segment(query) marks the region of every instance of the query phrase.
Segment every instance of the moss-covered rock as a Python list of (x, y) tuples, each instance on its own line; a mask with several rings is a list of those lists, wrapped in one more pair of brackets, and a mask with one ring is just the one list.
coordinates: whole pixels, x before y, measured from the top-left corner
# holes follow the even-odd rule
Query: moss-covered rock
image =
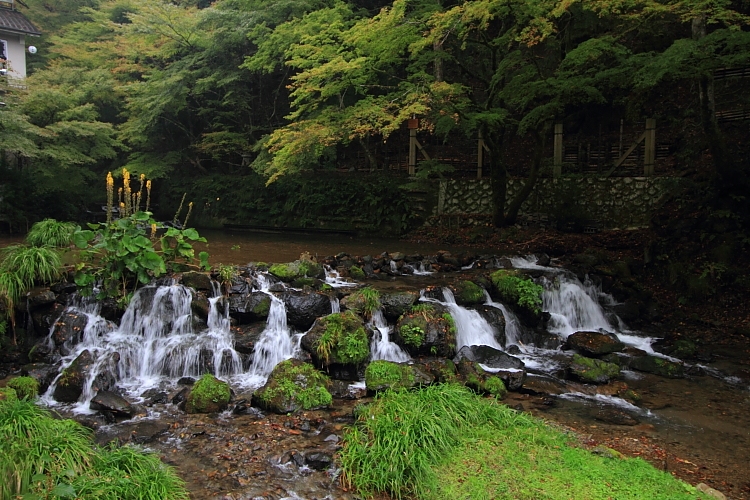
[(217, 379), (212, 374), (204, 374), (193, 386), (186, 399), (185, 409), (189, 413), (214, 413), (222, 411), (227, 408), (231, 397), (231, 391), (227, 383)]
[(620, 376), (620, 369), (618, 365), (601, 360), (588, 358), (575, 353), (568, 369), (570, 374), (574, 377), (586, 383), (605, 384), (613, 378)]
[(18, 398), (16, 392), (13, 388), (7, 387), (2, 387), (0, 390), (0, 403), (7, 401), (9, 402), (16, 401)]
[(277, 365), (269, 376), (267, 383), (253, 394), (253, 403), (265, 409), (280, 414), (284, 414), (301, 410), (309, 410), (328, 407), (332, 401), (332, 397), (328, 389), (330, 383), (328, 377), (309, 364), (296, 359), (291, 359), (282, 362)]
[(418, 304), (411, 308), (410, 312), (404, 314), (399, 319), (394, 330), (394, 341), (413, 356), (424, 355), (442, 356), (452, 358), (456, 352), (456, 327), (453, 319), (446, 309), (434, 304)]
[(86, 349), (66, 368), (63, 371), (57, 381), (53, 395), (56, 400), (60, 402), (76, 402), (81, 395), (86, 378), (93, 363), (93, 359), (90, 351)]
[(476, 392), (482, 394), (490, 394), (501, 399), (507, 395), (507, 390), (504, 382), (500, 377), (483, 369), (479, 363), (470, 361), (466, 359), (462, 359), (457, 365), (457, 370), (464, 385)]
[(374, 312), (380, 309), (381, 305), (380, 300), (380, 295), (378, 291), (370, 287), (366, 287), (355, 291), (345, 297), (341, 301), (341, 307), (345, 309), (350, 310), (364, 317), (371, 317)]
[(11, 379), (6, 386), (15, 390), (16, 394), (19, 399), (33, 399), (39, 394), (39, 383), (34, 378), (27, 376), (22, 376)]
[(386, 320), (387, 319), (394, 322), (405, 313), (409, 312), (411, 308), (419, 299), (419, 293), (414, 291), (398, 291), (394, 292), (380, 292), (380, 300)]
[(359, 266), (353, 265), (348, 269), (349, 275), (350, 277), (357, 280), (364, 280), (366, 277), (366, 275), (362, 268), (359, 267)]
[(537, 284), (518, 270), (512, 269), (499, 269), (491, 274), (490, 278), (493, 286), (493, 290), (500, 298), (505, 303), (512, 306), (523, 318), (528, 324), (536, 324), (540, 320), (541, 312), (543, 287)]
[(472, 281), (465, 280), (457, 284), (451, 285), (450, 287), (453, 293), (457, 304), (464, 306), (483, 304), (485, 301), (485, 296), (484, 289)]
[(419, 362), (424, 369), (434, 376), (437, 383), (450, 383), (458, 381), (458, 375), (456, 365), (452, 360), (443, 358), (434, 358)]
[(381, 360), (371, 362), (365, 371), (365, 380), (367, 389), (374, 392), (390, 389), (412, 388), (412, 387), (429, 385), (434, 381), (435, 377), (418, 366)]
[(332, 365), (360, 365), (368, 359), (370, 353), (369, 338), (363, 319), (350, 310), (340, 313), (335, 313), (318, 319), (311, 329), (302, 339), (302, 347), (310, 353), (317, 367), (326, 368)]
[(319, 264), (310, 260), (303, 259), (288, 263), (272, 264), (269, 269), (270, 273), (285, 282), (291, 282), (296, 279), (304, 277), (313, 278), (322, 278), (324, 275), (324, 268)]
[(629, 367), (635, 370), (653, 374), (669, 378), (682, 378), (684, 375), (684, 365), (678, 362), (674, 362), (660, 357), (647, 355), (635, 357), (631, 360)]

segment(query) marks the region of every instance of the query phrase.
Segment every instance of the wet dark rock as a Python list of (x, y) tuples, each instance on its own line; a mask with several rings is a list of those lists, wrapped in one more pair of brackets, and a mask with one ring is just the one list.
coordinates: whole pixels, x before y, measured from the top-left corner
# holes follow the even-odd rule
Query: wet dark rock
[(37, 342), (30, 350), (28, 354), (29, 360), (33, 363), (40, 362), (49, 363), (53, 362), (54, 356), (54, 352), (52, 348), (49, 344), (48, 339), (45, 338)]
[(71, 294), (77, 291), (77, 285), (73, 282), (61, 281), (50, 286), (50, 290), (56, 294)]
[(541, 266), (546, 267), (550, 265), (551, 260), (550, 256), (545, 253), (541, 253), (543, 254), (537, 254), (536, 257), (537, 257), (536, 264), (537, 265)]
[(34, 363), (23, 366), (21, 373), (24, 375), (34, 378), (39, 384), (39, 389), (40, 393), (44, 393), (57, 375), (58, 371), (58, 366), (44, 363)]
[(28, 291), (25, 297), (17, 306), (17, 307), (25, 312), (30, 312), (38, 308), (55, 303), (56, 298), (56, 294), (48, 288), (35, 287)]
[(678, 339), (670, 345), (665, 345), (658, 342), (653, 345), (653, 348), (664, 354), (681, 359), (695, 359), (699, 355), (698, 347), (693, 341), (685, 339)]
[(366, 387), (359, 385), (354, 386), (349, 381), (333, 379), (331, 381), (330, 392), (334, 398), (343, 399), (349, 399), (354, 400), (366, 397), (367, 393)]
[(151, 406), (155, 404), (166, 404), (169, 400), (168, 394), (155, 388), (153, 388), (144, 392), (141, 396), (144, 400), (144, 402), (147, 406)]
[(58, 347), (64, 344), (73, 345), (77, 344), (81, 339), (84, 330), (88, 322), (88, 318), (85, 314), (76, 312), (72, 310), (66, 310), (55, 323), (52, 332), (52, 338)]
[(569, 336), (566, 343), (566, 348), (573, 349), (586, 356), (592, 356), (596, 357), (615, 352), (621, 351), (625, 346), (617, 337), (611, 334), (591, 331), (580, 331)]
[(271, 302), (271, 298), (268, 294), (258, 291), (240, 295), (229, 295), (229, 312), (230, 316), (237, 319), (240, 324), (250, 323), (255, 321), (266, 320), (270, 310)]
[(156, 441), (160, 436), (165, 435), (169, 430), (171, 426), (167, 423), (150, 420), (139, 422), (130, 429), (130, 441), (139, 444), (146, 444)]
[(633, 426), (640, 423), (639, 419), (622, 410), (614, 408), (608, 408), (599, 408), (593, 416), (597, 420), (609, 424), (627, 426)]
[(391, 321), (395, 321), (402, 315), (408, 311), (417, 301), (420, 295), (416, 292), (408, 291), (401, 291), (389, 293), (383, 292), (380, 295), (380, 301), (383, 308), (383, 313), (387, 320)]
[(522, 392), (540, 395), (557, 395), (571, 392), (570, 388), (565, 382), (547, 375), (537, 374), (528, 374), (522, 388)]
[(234, 340), (234, 347), (237, 352), (246, 355), (251, 355), (254, 353), (255, 347), (267, 325), (263, 322), (257, 322), (249, 325), (234, 326), (230, 328), (230, 330)]
[(54, 302), (32, 309), (31, 316), (35, 333), (40, 336), (46, 336), (49, 332), (51, 327), (60, 316), (65, 309), (65, 306), (56, 302)]
[(191, 308), (193, 315), (199, 317), (206, 324), (210, 311), (210, 301), (204, 293), (194, 292), (192, 295)]
[(310, 452), (305, 454), (304, 460), (306, 465), (313, 469), (318, 470), (325, 470), (331, 467), (333, 460), (332, 456), (330, 454), (322, 452)]
[(669, 378), (682, 378), (684, 375), (684, 365), (678, 362), (674, 362), (663, 358), (648, 355), (646, 356), (634, 357), (631, 361), (629, 365), (631, 369)]
[(326, 294), (318, 293), (286, 292), (281, 297), (286, 306), (288, 323), (304, 331), (308, 330), (318, 318), (332, 313), (330, 298)]
[(209, 275), (206, 273), (191, 271), (183, 273), (181, 281), (182, 285), (197, 290), (212, 291), (212, 281)]
[(82, 393), (84, 383), (93, 364), (93, 359), (91, 354), (88, 350), (84, 350), (71, 364), (70, 366), (63, 371), (57, 382), (53, 396), (56, 401), (63, 402), (76, 402)]
[(190, 387), (183, 387), (173, 395), (171, 399), (172, 404), (177, 405), (181, 405), (185, 402), (188, 395), (190, 391)]
[(100, 390), (92, 399), (89, 406), (91, 409), (99, 412), (105, 414), (109, 413), (116, 417), (123, 417), (130, 418), (133, 414), (133, 409), (130, 403), (122, 397), (112, 392), (105, 390)]
[(497, 376), (502, 379), (509, 390), (519, 390), (524, 383), (526, 376), (525, 366), (522, 360), (490, 346), (482, 345), (463, 346), (456, 356), (453, 360), (458, 366), (464, 360), (482, 365), (482, 370)]
[(486, 300), (484, 288), (472, 281), (466, 280), (449, 285), (457, 304), (465, 307), (474, 305), (483, 304)]
[(182, 385), (191, 386), (195, 384), (196, 380), (195, 378), (191, 377), (182, 377), (177, 381), (177, 385)]

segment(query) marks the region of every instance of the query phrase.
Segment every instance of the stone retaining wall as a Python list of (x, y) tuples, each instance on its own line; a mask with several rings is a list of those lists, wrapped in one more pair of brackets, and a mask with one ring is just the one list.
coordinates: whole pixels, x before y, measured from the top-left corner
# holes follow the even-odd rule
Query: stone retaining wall
[[(662, 177), (625, 177), (609, 178), (587, 177), (564, 177), (556, 179), (548, 178), (540, 179), (529, 197), (523, 204), (519, 213), (519, 219), (532, 219), (543, 224), (572, 225), (600, 228), (619, 228), (647, 226), (653, 209), (664, 194), (677, 186), (679, 179)], [(448, 180), (440, 182), (438, 203), (433, 215), (459, 215), (463, 214), (482, 215), (492, 214), (490, 179), (477, 180)], [(509, 179), (508, 184), (508, 203), (522, 189), (525, 179)]]

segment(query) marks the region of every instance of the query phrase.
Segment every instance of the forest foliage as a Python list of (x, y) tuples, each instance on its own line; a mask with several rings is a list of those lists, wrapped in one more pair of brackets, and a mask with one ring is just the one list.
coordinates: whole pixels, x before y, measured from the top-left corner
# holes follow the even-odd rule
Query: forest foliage
[[(7, 92), (7, 106), (0, 109), (0, 148), (9, 173), (0, 183), (0, 210), (11, 220), (39, 219), (53, 211), (74, 218), (93, 200), (87, 185), (120, 168), (152, 178), (209, 178), (213, 175), (260, 176), (269, 184), (285, 177), (334, 169), (341, 164), (343, 151), (359, 150), (374, 170), (384, 168), (372, 150), (395, 134), (404, 133), (407, 119), (419, 117), (421, 130), (440, 138), (482, 136), (492, 151), (501, 151), (519, 137), (532, 142), (534, 151), (525, 167), (531, 186), (545, 168), (541, 152), (555, 122), (565, 120), (583, 123), (592, 116), (615, 116), (637, 121), (653, 116), (661, 123), (683, 124), (693, 156), (710, 153), (712, 175), (721, 180), (736, 177), (737, 163), (726, 151), (712, 110), (711, 81), (715, 69), (750, 65), (750, 5), (744, 0), (706, 2), (699, 0), (596, 0), (585, 2), (562, 0), (283, 0), (173, 0), (67, 0), (53, 3), (30, 0), (24, 13), (43, 30), (39, 54), (29, 58), (28, 89)], [(504, 185), (509, 171), (501, 154), (490, 155), (496, 226), (514, 222), (521, 200), (506, 204)], [(662, 105), (677, 88), (688, 90), (677, 110)], [(736, 182), (725, 182), (727, 189), (741, 191)]]

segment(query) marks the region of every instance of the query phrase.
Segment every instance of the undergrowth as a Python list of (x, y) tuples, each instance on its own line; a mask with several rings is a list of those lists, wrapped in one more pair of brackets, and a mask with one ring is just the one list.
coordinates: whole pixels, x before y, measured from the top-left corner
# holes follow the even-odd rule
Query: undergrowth
[(657, 470), (641, 459), (615, 459), (598, 456), (569, 444), (569, 436), (526, 414), (517, 412), (491, 399), (478, 397), (462, 386), (445, 384), (414, 391), (387, 391), (359, 411), (356, 424), (345, 435), (341, 458), (344, 471), (344, 482), (368, 498), (382, 492), (397, 498), (416, 498), (426, 500), (461, 499), (581, 499), (591, 500), (647, 498), (669, 500), (705, 498), (691, 486)]

